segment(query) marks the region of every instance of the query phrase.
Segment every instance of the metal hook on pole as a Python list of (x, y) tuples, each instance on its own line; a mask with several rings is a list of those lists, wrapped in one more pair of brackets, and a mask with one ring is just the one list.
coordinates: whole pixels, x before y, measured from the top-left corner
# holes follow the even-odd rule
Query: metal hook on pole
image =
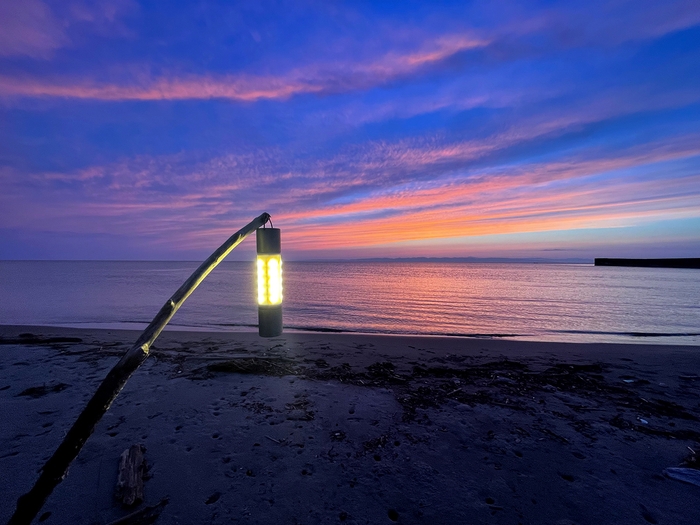
[(68, 468), (92, 433), (100, 420), (131, 376), (147, 358), (153, 343), (173, 316), (188, 297), (218, 264), (242, 241), (250, 234), (272, 220), (268, 213), (263, 213), (233, 235), (202, 263), (165, 304), (138, 339), (106, 376), (57, 449), (41, 470), (40, 476), (30, 491), (19, 498), (15, 512), (7, 525), (30, 524), (54, 489), (67, 475)]

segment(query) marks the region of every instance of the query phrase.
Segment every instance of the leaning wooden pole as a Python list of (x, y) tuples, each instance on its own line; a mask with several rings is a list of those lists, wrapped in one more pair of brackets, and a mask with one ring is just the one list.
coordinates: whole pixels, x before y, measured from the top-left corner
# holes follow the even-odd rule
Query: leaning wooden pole
[(186, 299), (218, 264), (248, 235), (264, 225), (270, 220), (270, 214), (263, 213), (233, 235), (206, 260), (196, 270), (163, 306), (149, 325), (136, 342), (110, 371), (77, 419), (54, 454), (43, 467), (39, 478), (30, 491), (18, 499), (17, 508), (7, 525), (30, 524), (54, 489), (66, 475), (69, 467), (101, 419), (130, 377), (147, 358), (152, 344)]

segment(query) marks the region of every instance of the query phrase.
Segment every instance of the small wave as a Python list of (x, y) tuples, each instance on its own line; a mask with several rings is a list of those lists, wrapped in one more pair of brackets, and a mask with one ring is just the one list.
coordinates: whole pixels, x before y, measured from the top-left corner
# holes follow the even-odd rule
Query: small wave
[[(476, 339), (527, 339), (558, 340), (555, 336), (597, 336), (608, 337), (611, 342), (620, 340), (677, 338), (678, 344), (700, 336), (700, 332), (658, 332), (583, 330), (537, 330), (532, 333), (480, 333), (437, 331), (415, 331), (369, 328), (338, 328), (325, 326), (285, 325), (284, 329), (293, 332), (314, 333), (388, 335), (428, 337), (446, 337)], [(257, 331), (258, 323), (170, 323), (166, 329), (172, 330), (215, 331)], [(126, 319), (113, 322), (94, 322), (76, 321), (68, 323), (48, 323), (47, 325), (83, 328), (135, 330), (143, 330), (149, 323), (141, 320)]]
[(322, 327), (314, 327), (292, 326), (286, 326), (283, 328), (287, 329), (308, 332), (331, 333), (358, 333), (358, 330), (345, 329), (341, 329)]
[(587, 335), (609, 335), (627, 337), (693, 337), (700, 336), (700, 332), (681, 332), (677, 333), (673, 332), (626, 332), (604, 331), (567, 330), (553, 330), (552, 333), (578, 334)]
[(356, 330), (343, 328), (342, 329), (314, 326), (284, 326), (285, 329), (308, 332), (329, 333), (344, 333), (390, 335), (430, 336), (445, 337), (484, 338), (508, 338), (523, 337), (523, 334), (501, 333), (470, 333), (448, 332), (417, 332), (386, 330), (376, 330), (370, 329)]

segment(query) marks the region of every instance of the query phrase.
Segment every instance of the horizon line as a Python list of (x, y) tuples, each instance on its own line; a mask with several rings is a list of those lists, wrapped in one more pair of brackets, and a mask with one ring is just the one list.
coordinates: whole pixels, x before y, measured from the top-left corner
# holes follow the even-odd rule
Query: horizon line
[[(535, 263), (539, 262), (548, 263), (567, 263), (574, 264), (589, 263), (593, 265), (595, 258), (591, 257), (569, 258), (523, 257), (477, 257), (473, 256), (445, 257), (414, 256), (416, 257), (376, 257), (354, 258), (341, 258), (291, 259), (283, 259), (289, 262), (508, 262)], [(200, 263), (204, 260), (186, 259), (47, 259), (0, 259), (0, 262), (185, 262)], [(250, 262), (246, 259), (227, 259), (220, 262)]]

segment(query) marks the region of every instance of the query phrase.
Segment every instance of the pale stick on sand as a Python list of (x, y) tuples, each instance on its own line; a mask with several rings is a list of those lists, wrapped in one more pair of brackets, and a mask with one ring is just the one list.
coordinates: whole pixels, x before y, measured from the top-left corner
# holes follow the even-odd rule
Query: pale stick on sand
[(78, 454), (100, 420), (131, 376), (148, 357), (151, 346), (173, 316), (188, 297), (216, 266), (241, 242), (251, 233), (266, 224), (270, 219), (269, 213), (263, 213), (233, 235), (212, 254), (209, 258), (205, 260), (165, 304), (136, 342), (110, 371), (77, 419), (56, 451), (41, 470), (41, 475), (30, 491), (18, 499), (16, 510), (8, 523), (10, 525), (29, 524), (37, 514), (53, 490), (64, 478), (71, 463)]

